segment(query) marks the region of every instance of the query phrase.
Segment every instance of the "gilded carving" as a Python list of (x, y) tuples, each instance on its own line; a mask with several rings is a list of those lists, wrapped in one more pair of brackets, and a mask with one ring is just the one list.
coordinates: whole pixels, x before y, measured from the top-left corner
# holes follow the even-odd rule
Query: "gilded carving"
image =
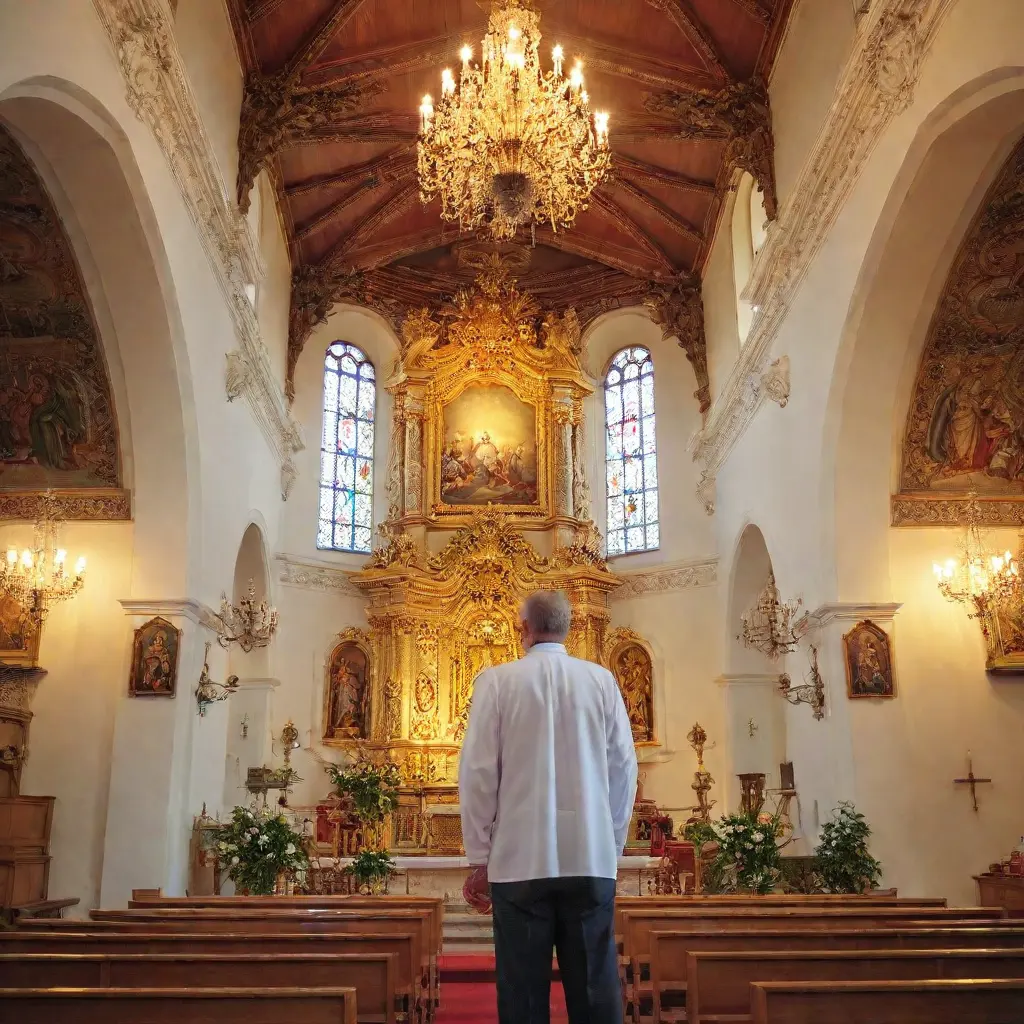
[(416, 679), (414, 690), (414, 710), (411, 729), (413, 740), (432, 740), (438, 738), (439, 722), (438, 688), (436, 680), (422, 672)]
[(370, 737), (373, 678), (373, 660), (369, 634), (360, 629), (348, 629), (339, 635), (329, 657), (326, 671), (323, 735), (325, 740), (364, 740)]
[(930, 327), (916, 381), (903, 442), (900, 489), (903, 495), (940, 499), (941, 509), (922, 499), (917, 509), (921, 517), (947, 518), (950, 499), (997, 497), (1016, 500), (1018, 518), (1024, 509), (1024, 141), (1020, 142), (989, 191), (954, 260)]
[(384, 687), (384, 704), (385, 712), (383, 722), (383, 738), (387, 740), (400, 738), (401, 732), (402, 703), (401, 698), (401, 685), (395, 678), (389, 678)]
[(616, 678), (626, 706), (635, 742), (639, 745), (656, 743), (653, 694), (653, 659), (647, 646), (640, 636), (630, 629), (616, 629), (605, 640), (606, 664)]

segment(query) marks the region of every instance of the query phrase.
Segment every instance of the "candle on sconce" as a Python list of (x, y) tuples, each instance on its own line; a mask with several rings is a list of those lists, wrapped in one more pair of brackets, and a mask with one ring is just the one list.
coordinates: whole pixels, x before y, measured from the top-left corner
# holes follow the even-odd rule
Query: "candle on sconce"
[(423, 97), (422, 103), (419, 109), (421, 116), (421, 130), (427, 131), (430, 127), (434, 112), (432, 97), (428, 94)]
[(569, 79), (571, 88), (578, 91), (582, 89), (583, 83), (582, 63), (578, 61), (571, 70)]
[(468, 69), (469, 64), (472, 58), (472, 47), (468, 45), (464, 45), (460, 51), (460, 55), (462, 62), (464, 71)]
[(552, 54), (554, 65), (554, 76), (561, 77), (563, 73), (563, 69), (564, 51), (561, 45), (556, 45), (553, 49)]
[(445, 68), (442, 73), (442, 92), (443, 96), (449, 96), (454, 94), (456, 86), (452, 70)]

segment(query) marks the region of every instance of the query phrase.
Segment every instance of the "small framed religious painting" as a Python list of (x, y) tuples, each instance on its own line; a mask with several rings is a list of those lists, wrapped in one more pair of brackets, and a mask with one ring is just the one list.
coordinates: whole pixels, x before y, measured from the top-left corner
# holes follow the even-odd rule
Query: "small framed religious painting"
[(895, 697), (895, 674), (891, 635), (869, 620), (864, 620), (843, 636), (843, 647), (846, 670), (848, 695), (850, 699), (861, 698), (891, 699)]
[(135, 630), (129, 682), (129, 697), (175, 697), (179, 651), (181, 631), (170, 622), (160, 617), (156, 617)]

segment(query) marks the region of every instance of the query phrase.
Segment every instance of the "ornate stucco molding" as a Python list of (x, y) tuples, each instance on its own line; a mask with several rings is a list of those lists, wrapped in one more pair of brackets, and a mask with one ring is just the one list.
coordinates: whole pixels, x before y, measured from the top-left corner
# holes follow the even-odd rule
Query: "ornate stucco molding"
[(185, 598), (181, 599), (121, 599), (119, 602), (127, 615), (140, 617), (165, 616), (171, 618), (184, 618), (206, 628), (216, 632), (221, 624), (216, 614), (208, 605), (194, 598)]
[(825, 124), (778, 219), (769, 226), (767, 239), (756, 259), (745, 295), (758, 310), (746, 343), (694, 446), (694, 458), (704, 466), (698, 492), (709, 513), (713, 512), (715, 477), (767, 396), (774, 397), (764, 378), (770, 371), (771, 350), (803, 280), (855, 186), (872, 151), (888, 125), (911, 105), (921, 65), (953, 0), (877, 0), (859, 22), (857, 36)]
[(870, 603), (842, 602), (821, 605), (805, 617), (808, 629), (823, 628), (834, 621), (847, 622), (856, 622), (868, 619), (881, 622), (891, 622), (902, 607), (902, 603)]
[(365, 601), (365, 595), (350, 582), (350, 574), (361, 570), (346, 570), (336, 565), (301, 558), (285, 554), (279, 554), (275, 557), (279, 565), (279, 581), (285, 585), (298, 588), (328, 593), (334, 593), (346, 597), (354, 597)]
[(711, 586), (717, 583), (718, 559), (674, 563), (647, 570), (618, 574), (623, 584), (610, 594), (610, 600), (615, 602), (693, 588)]
[(0, 493), (0, 520), (17, 520), (32, 521), (41, 519), (46, 511), (66, 521), (126, 521), (132, 518), (131, 492), (125, 489), (113, 488), (91, 488), (58, 490), (49, 492), (31, 491), (11, 491)]
[(264, 270), (255, 239), (233, 200), (229, 199), (174, 37), (172, 14), (166, 0), (93, 0), (94, 8), (110, 40), (125, 83), (127, 102), (139, 119), (151, 129), (166, 158), (234, 321), (238, 349), (230, 354), (226, 378), (228, 400), (244, 396), (264, 436), (282, 466), (282, 495), (285, 499), (294, 475), (293, 454), (304, 447), (301, 431), (289, 413), (284, 393), (274, 376), (247, 288), (262, 281)]
[(1013, 498), (1000, 498), (981, 500), (965, 498), (928, 495), (892, 495), (891, 500), (891, 527), (920, 527), (929, 526), (961, 528), (974, 516), (979, 526), (1021, 528), (1024, 524), (1024, 501)]

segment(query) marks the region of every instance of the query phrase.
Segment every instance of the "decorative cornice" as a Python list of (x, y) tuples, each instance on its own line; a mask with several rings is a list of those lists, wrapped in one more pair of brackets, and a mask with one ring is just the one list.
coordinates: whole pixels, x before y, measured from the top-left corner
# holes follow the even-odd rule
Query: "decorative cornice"
[(645, 298), (644, 303), (653, 322), (660, 327), (665, 341), (676, 337), (694, 371), (698, 387), (695, 393), (702, 415), (706, 415), (711, 404), (701, 280), (695, 276), (683, 275), (675, 282), (665, 286), (653, 285)]
[(347, 570), (332, 564), (310, 560), (284, 554), (280, 554), (275, 557), (280, 566), (278, 579), (282, 584), (298, 588), (328, 593), (334, 593), (347, 597), (365, 598), (365, 594), (353, 585), (350, 580), (350, 575), (361, 570)]
[(768, 371), (771, 349), (803, 280), (861, 174), (870, 155), (888, 125), (911, 105), (921, 65), (953, 0), (878, 0), (859, 23), (858, 34), (824, 126), (778, 219), (769, 226), (766, 242), (756, 257), (745, 295), (758, 310), (748, 339), (695, 444), (694, 456), (704, 467), (698, 493), (710, 514), (714, 509), (713, 492), (717, 474), (768, 394), (762, 380)]
[(928, 496), (892, 495), (891, 500), (891, 526), (896, 527), (961, 527), (967, 525), (973, 516), (979, 526), (1018, 528), (1024, 525), (1024, 500), (1017, 498), (947, 498)]
[(34, 521), (43, 517), (44, 513), (69, 521), (127, 521), (132, 519), (131, 492), (123, 489), (71, 489), (46, 492), (42, 491), (10, 491), (0, 492), (0, 520), (13, 520)]
[(120, 599), (120, 603), (126, 614), (139, 617), (148, 616), (161, 616), (177, 618), (185, 618), (199, 625), (216, 632), (220, 623), (214, 611), (204, 603), (195, 599), (185, 598), (183, 599)]
[(609, 595), (609, 599), (615, 602), (693, 588), (711, 586), (717, 584), (717, 558), (698, 561), (674, 563), (653, 569), (620, 574), (616, 574), (623, 584)]
[(822, 628), (835, 621), (861, 621), (867, 619), (878, 622), (891, 621), (902, 607), (902, 603), (847, 603), (823, 604), (802, 618), (807, 622), (807, 628)]
[[(126, 85), (126, 101), (140, 120), (150, 128), (161, 147), (234, 320), (238, 349), (230, 354), (226, 385), (229, 401), (244, 395), (273, 453), (281, 461), (283, 476), (294, 475), (293, 454), (304, 447), (301, 431), (289, 413), (283, 391), (274, 377), (247, 287), (260, 283), (265, 273), (254, 237), (234, 202), (227, 198), (211, 142), (206, 132), (174, 37), (172, 16), (166, 0), (93, 0), (95, 10), (110, 40)], [(282, 493), (287, 498), (287, 487), (282, 479)]]
[(761, 674), (723, 674), (714, 680), (715, 684), (721, 687), (768, 687), (774, 689), (779, 686), (780, 673), (770, 674), (759, 673)]

